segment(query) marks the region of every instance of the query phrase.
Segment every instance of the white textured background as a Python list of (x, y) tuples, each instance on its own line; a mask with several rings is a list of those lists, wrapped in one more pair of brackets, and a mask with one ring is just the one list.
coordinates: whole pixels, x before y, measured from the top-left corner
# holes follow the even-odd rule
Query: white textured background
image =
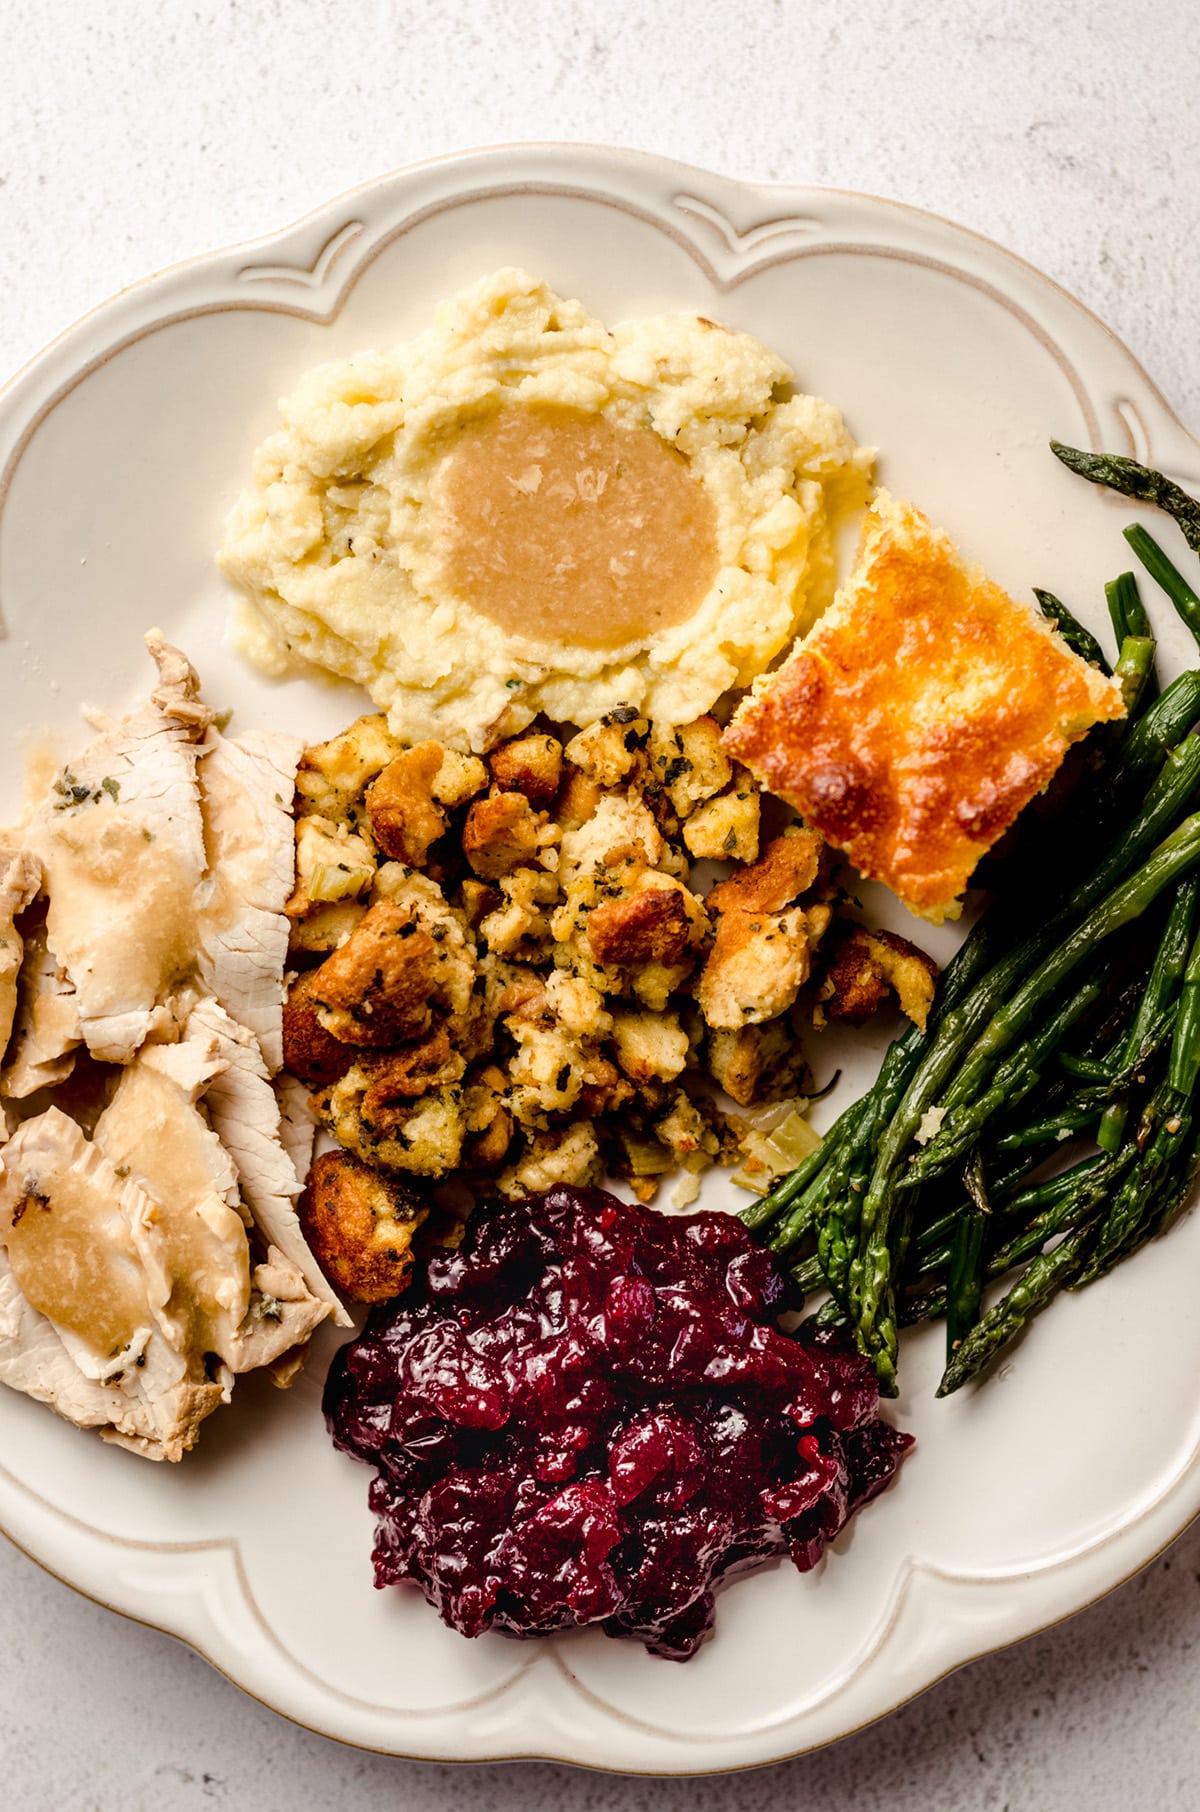
[[(748, 178), (811, 181), (887, 195), (943, 213), (1004, 242), (1078, 294), (1132, 347), (1186, 423), (1200, 432), (1200, 29), (1193, 0), (446, 0), (408, 6), (381, 0), (157, 0), (0, 0), (0, 380), (80, 313), (125, 283), (182, 257), (274, 229), (340, 190), (408, 160), (474, 145), (521, 139), (589, 140), (647, 148)], [(0, 1542), (0, 1803), (7, 1812), (183, 1812), (212, 1806), (274, 1812), (438, 1812), (444, 1807), (530, 1812), (826, 1808), (847, 1812), (1076, 1812), (1192, 1812), (1200, 1803), (1200, 1527), (1139, 1578), (1071, 1623), (960, 1673), (893, 1718), (825, 1753), (754, 1775), (664, 1785), (528, 1764), (454, 1770), (357, 1754), (296, 1730), (243, 1696), (182, 1646), (84, 1603)]]

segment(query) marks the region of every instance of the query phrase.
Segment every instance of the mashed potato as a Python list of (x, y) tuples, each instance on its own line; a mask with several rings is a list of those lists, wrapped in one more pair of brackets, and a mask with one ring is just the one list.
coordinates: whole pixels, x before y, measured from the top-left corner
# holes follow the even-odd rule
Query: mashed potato
[(370, 352), (313, 370), (282, 405), (282, 426), (256, 452), (252, 486), (232, 512), (218, 559), (243, 594), (236, 637), (243, 654), (274, 676), (309, 665), (361, 682), (401, 737), (482, 750), (524, 728), (538, 712), (583, 727), (622, 703), (670, 724), (695, 720), (726, 690), (747, 685), (832, 595), (831, 516), (841, 504), (862, 502), (871, 462), (828, 403), (790, 392), (791, 370), (761, 342), (691, 314), (631, 320), (611, 330), (522, 270), (503, 269), (441, 305), (430, 330), (387, 353)]

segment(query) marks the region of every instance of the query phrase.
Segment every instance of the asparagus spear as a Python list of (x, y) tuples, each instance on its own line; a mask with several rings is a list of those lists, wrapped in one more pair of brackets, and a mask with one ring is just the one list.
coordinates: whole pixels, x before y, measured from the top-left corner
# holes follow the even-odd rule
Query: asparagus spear
[(1106, 799), (1121, 798), (1134, 785), (1144, 781), (1161, 764), (1167, 753), (1176, 747), (1200, 719), (1200, 671), (1190, 670), (1178, 676), (1130, 727), (1113, 770), (1104, 776)]
[(972, 1205), (959, 1219), (951, 1252), (946, 1292), (946, 1338), (948, 1363), (978, 1319), (983, 1289), (985, 1235), (991, 1212), (982, 1165), (977, 1152), (964, 1170), (964, 1184)]
[(1070, 1231), (1052, 1250), (1035, 1258), (1005, 1296), (975, 1324), (947, 1365), (936, 1394), (940, 1398), (950, 1394), (975, 1375), (1032, 1319), (1075, 1274), (1085, 1253), (1091, 1229), (1088, 1224)]
[(1081, 1288), (1108, 1272), (1147, 1237), (1161, 1187), (1168, 1183), (1191, 1130), (1192, 1114), (1188, 1104), (1169, 1084), (1161, 1085), (1143, 1111), (1142, 1122), (1125, 1150), (1136, 1153), (1136, 1162), (1110, 1202), (1096, 1231), (1094, 1243), (1072, 1287)]
[[(1122, 1049), (1120, 1067), (1124, 1070), (1135, 1064), (1158, 1018), (1175, 998), (1185, 972), (1200, 899), (1200, 881), (1193, 875), (1179, 883), (1173, 897), (1147, 984)], [(1116, 1151), (1121, 1144), (1128, 1108), (1127, 1099), (1118, 1099), (1111, 1103), (1102, 1117), (1096, 1133), (1097, 1143), (1105, 1150)]]
[(1126, 496), (1162, 509), (1176, 520), (1192, 550), (1200, 554), (1200, 504), (1165, 476), (1132, 460), (1118, 456), (1088, 453), (1051, 440), (1050, 449), (1064, 465), (1090, 481), (1115, 490)]
[(1147, 638), (1151, 636), (1149, 619), (1141, 600), (1135, 576), (1132, 572), (1126, 572), (1105, 586), (1106, 601), (1119, 646), (1127, 637)]
[(1169, 1056), (1169, 1082), (1171, 1087), (1189, 1102), (1194, 1095), (1200, 1070), (1200, 934), (1192, 945), (1183, 975), (1180, 1004)]
[[(1043, 616), (1054, 625), (1062, 639), (1076, 654), (1108, 675), (1112, 670), (1098, 641), (1054, 594), (1039, 588), (1034, 588), (1034, 595)], [(1119, 630), (1117, 635), (1118, 645), (1127, 631)]]
[(1165, 592), (1180, 616), (1200, 643), (1200, 596), (1174, 565), (1153, 537), (1138, 523), (1123, 530), (1126, 539), (1145, 568)]

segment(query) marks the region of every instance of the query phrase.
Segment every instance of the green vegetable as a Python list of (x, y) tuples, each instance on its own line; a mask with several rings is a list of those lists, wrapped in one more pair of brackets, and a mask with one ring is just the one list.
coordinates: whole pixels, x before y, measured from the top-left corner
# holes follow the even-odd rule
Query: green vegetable
[(1182, 619), (1200, 642), (1200, 596), (1173, 564), (1154, 538), (1140, 524), (1133, 524), (1123, 531), (1127, 541), (1152, 578), (1161, 586)]
[[(1148, 1044), (1157, 1021), (1176, 998), (1184, 973), (1200, 900), (1200, 880), (1193, 876), (1180, 883), (1175, 891), (1149, 978), (1121, 1050), (1120, 1067), (1125, 1072), (1138, 1061), (1139, 1055)], [(1128, 1110), (1127, 1093), (1106, 1108), (1096, 1133), (1097, 1142), (1104, 1150), (1117, 1151), (1121, 1146)]]
[(1106, 598), (1118, 645), (1128, 637), (1147, 638), (1151, 635), (1150, 623), (1139, 593), (1135, 576), (1132, 572), (1126, 572), (1105, 586)]
[(985, 1233), (991, 1212), (982, 1165), (977, 1153), (964, 1170), (964, 1185), (971, 1200), (971, 1207), (959, 1217), (951, 1253), (946, 1291), (946, 1335), (948, 1364), (978, 1320), (983, 1286)]
[(1183, 976), (1181, 996), (1170, 1049), (1168, 1072), (1170, 1087), (1187, 1101), (1193, 1096), (1200, 1071), (1200, 934), (1191, 946)]
[(1193, 551), (1200, 553), (1200, 504), (1165, 476), (1130, 459), (1119, 456), (1087, 453), (1051, 440), (1050, 449), (1065, 466), (1092, 482), (1115, 490), (1128, 497), (1160, 508), (1176, 520)]
[(1029, 1322), (1076, 1273), (1087, 1245), (1088, 1227), (1079, 1228), (1066, 1235), (1051, 1251), (1036, 1257), (1006, 1295), (974, 1325), (947, 1365), (936, 1394), (940, 1398), (950, 1394), (975, 1375)]
[[(1043, 616), (1054, 625), (1062, 639), (1076, 654), (1108, 675), (1112, 670), (1099, 643), (1054, 594), (1034, 587), (1034, 595)], [(1128, 631), (1120, 629), (1117, 636), (1118, 644)]]

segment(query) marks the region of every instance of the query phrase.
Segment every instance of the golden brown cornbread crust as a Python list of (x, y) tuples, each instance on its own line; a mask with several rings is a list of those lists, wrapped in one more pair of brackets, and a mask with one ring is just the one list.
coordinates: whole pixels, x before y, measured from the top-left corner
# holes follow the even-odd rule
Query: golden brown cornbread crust
[(825, 839), (844, 851), (864, 875), (881, 881), (915, 912), (935, 920), (951, 914), (979, 859), (1056, 772), (1068, 747), (1096, 723), (1123, 715), (1119, 686), (1073, 654), (1047, 624), (962, 559), (950, 539), (913, 506), (880, 492), (867, 515), (854, 573), (829, 610), (778, 671), (758, 681), (724, 733), (723, 746), (773, 792), (792, 804)]

